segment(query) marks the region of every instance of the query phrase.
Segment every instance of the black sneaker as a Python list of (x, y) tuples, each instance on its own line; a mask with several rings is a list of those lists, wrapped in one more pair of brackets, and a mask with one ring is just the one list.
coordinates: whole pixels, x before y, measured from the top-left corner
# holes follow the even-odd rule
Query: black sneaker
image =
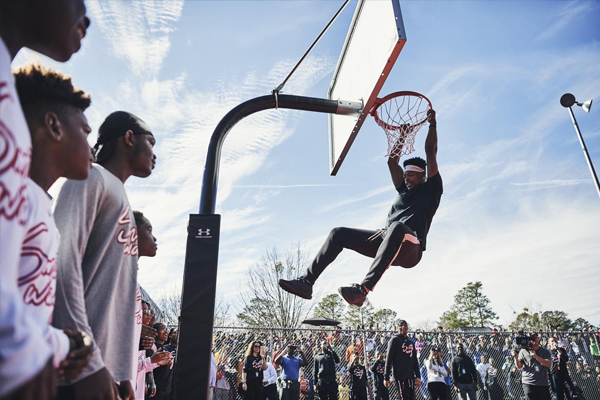
[(361, 285), (357, 284), (354, 284), (350, 286), (346, 286), (338, 288), (338, 291), (347, 303), (360, 307), (362, 306), (367, 296), (367, 292), (365, 288)]
[(300, 277), (292, 280), (279, 279), (278, 283), (281, 288), (286, 291), (290, 293), (300, 297), (308, 300), (312, 299), (312, 290), (313, 284), (309, 283), (304, 277)]

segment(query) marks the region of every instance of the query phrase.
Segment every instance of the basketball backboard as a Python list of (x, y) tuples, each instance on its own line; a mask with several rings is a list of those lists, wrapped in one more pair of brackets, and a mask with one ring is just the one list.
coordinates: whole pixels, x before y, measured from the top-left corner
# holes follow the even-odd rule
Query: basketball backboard
[(406, 41), (406, 38), (399, 0), (358, 0), (355, 12), (328, 91), (328, 98), (333, 100), (362, 101), (364, 107), (359, 117), (334, 114), (329, 115), (330, 174), (335, 176), (362, 125), (369, 114), (377, 97)]

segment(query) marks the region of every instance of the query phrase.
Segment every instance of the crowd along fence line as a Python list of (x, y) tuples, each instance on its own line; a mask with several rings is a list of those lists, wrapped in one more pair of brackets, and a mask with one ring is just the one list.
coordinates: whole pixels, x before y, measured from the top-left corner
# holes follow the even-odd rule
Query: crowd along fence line
[[(339, 400), (351, 400), (351, 378), (348, 373), (348, 366), (354, 353), (358, 353), (368, 370), (375, 361), (378, 352), (386, 353), (389, 340), (397, 332), (388, 330), (312, 329), (214, 327), (213, 350), (217, 363), (218, 377), (217, 387), (228, 391), (220, 391), (222, 400), (244, 400), (244, 393), (240, 388), (242, 364), (248, 345), (255, 340), (261, 341), (267, 348), (268, 359), (272, 362), (289, 343), (302, 348), (308, 363), (301, 370), (301, 382), (306, 389), (301, 394), (300, 400), (318, 400), (314, 379), (314, 355), (318, 353), (322, 341), (327, 340), (340, 358), (340, 363), (336, 366), (339, 389)], [(512, 360), (511, 351), (515, 346), (514, 342), (517, 332), (494, 332), (483, 331), (455, 332), (440, 331), (428, 332), (416, 331), (408, 333), (415, 346), (422, 378), (422, 385), (416, 392), (416, 400), (429, 400), (430, 396), (427, 387), (427, 372), (425, 364), (434, 345), (442, 350), (444, 362), (450, 367), (458, 343), (463, 343), (465, 353), (471, 357), (479, 371), (478, 400), (522, 400), (526, 398), (521, 385), (521, 373)], [(574, 384), (573, 391), (567, 391), (567, 398), (576, 398), (580, 400), (600, 400), (600, 356), (598, 352), (599, 332), (539, 332), (541, 345), (547, 347), (548, 338), (554, 336), (567, 351), (569, 356), (568, 370)], [(449, 385), (448, 392), (453, 400), (460, 400), (460, 395)], [(390, 400), (399, 399), (397, 390), (393, 384), (390, 388)], [(373, 385), (368, 390), (368, 400), (375, 400)], [(489, 367), (488, 382), (484, 382), (485, 371)], [(369, 375), (371, 383), (373, 377)]]

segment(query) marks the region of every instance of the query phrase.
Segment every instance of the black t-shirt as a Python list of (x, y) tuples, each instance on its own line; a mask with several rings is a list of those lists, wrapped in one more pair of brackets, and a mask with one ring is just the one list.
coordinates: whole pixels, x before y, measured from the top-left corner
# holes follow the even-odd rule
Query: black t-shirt
[(362, 389), (366, 388), (367, 380), (367, 376), (366, 369), (363, 365), (358, 365), (350, 367), (349, 371), (352, 377), (352, 390)]
[[(160, 366), (153, 370), (154, 378), (157, 389), (161, 394), (166, 395), (170, 394), (172, 390), (173, 368), (172, 370), (171, 365), (166, 365), (164, 366)], [(157, 351), (171, 351), (168, 345), (161, 345), (157, 343)]]
[(499, 373), (498, 369), (494, 368), (495, 367), (490, 367), (485, 372), (483, 381), (484, 385), (490, 387), (496, 384), (497, 384), (498, 374)]
[(262, 382), (263, 378), (263, 374), (262, 365), (263, 361), (261, 356), (259, 354), (256, 358), (253, 354), (246, 356), (244, 363), (243, 371), (246, 372), (246, 380), (259, 380)]
[(394, 222), (402, 222), (414, 231), (421, 242), (422, 249), (425, 250), (426, 246), (426, 237), (430, 227), (433, 218), (439, 205), (443, 189), (441, 176), (438, 172), (424, 183), (413, 189), (409, 190), (404, 182), (397, 188), (398, 194), (388, 214), (386, 225), (386, 229)]
[(371, 370), (372, 374), (373, 372), (375, 388), (376, 387), (382, 387), (384, 384), (385, 362), (380, 360), (378, 360), (372, 365)]
[(568, 373), (567, 367), (567, 363), (569, 359), (566, 350), (562, 348), (558, 348), (557, 350), (551, 350), (552, 356), (552, 365), (549, 370), (550, 374), (553, 375), (559, 374), (563, 375)]

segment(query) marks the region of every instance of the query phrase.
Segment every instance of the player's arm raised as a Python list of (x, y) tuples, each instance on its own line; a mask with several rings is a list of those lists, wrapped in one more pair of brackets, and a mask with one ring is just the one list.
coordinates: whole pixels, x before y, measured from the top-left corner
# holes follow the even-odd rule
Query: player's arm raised
[(388, 166), (394, 186), (397, 190), (404, 181), (403, 170), (399, 163), (400, 159), (400, 155), (397, 155), (388, 157)]
[(430, 178), (438, 173), (438, 166), (436, 157), (438, 144), (437, 135), (437, 131), (436, 112), (430, 109), (428, 117), (429, 126), (428, 133), (425, 143), (425, 149), (427, 165), (427, 174), (428, 178)]

